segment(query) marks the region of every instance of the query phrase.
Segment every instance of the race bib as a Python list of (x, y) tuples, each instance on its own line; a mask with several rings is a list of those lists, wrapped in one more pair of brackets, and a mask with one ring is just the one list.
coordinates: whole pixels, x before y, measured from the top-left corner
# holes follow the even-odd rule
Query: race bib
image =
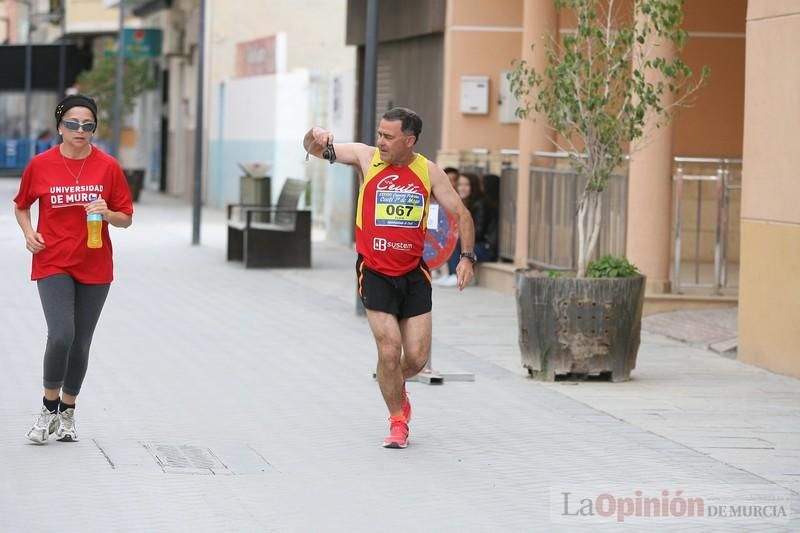
[(439, 219), (439, 207), (438, 203), (432, 202), (429, 207), (429, 211), (427, 221), (427, 229), (435, 231), (438, 230), (439, 224), (438, 217)]
[(419, 227), (423, 217), (424, 205), (424, 195), (417, 193), (379, 190), (376, 194), (375, 215), (375, 226), (414, 228)]

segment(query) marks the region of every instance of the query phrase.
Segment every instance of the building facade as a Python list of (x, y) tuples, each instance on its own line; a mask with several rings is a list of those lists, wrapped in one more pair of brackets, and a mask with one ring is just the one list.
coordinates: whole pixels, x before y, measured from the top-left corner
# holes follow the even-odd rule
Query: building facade
[[(800, 234), (791, 194), (797, 187), (794, 144), (797, 135), (791, 128), (797, 118), (797, 63), (792, 57), (800, 42), (800, 0), (687, 0), (684, 4), (684, 26), (689, 40), (679, 56), (696, 72), (708, 65), (712, 73), (692, 104), (631, 155), (620, 202), (619, 249), (648, 276), (648, 300), (654, 310), (740, 304), (739, 358), (781, 372), (800, 376), (800, 338), (791, 324), (797, 320), (800, 307), (794, 301), (799, 282), (790, 275), (797, 269)], [(378, 117), (388, 103), (416, 107), (441, 133), (424, 147), (443, 165), (470, 167), (503, 174), (506, 212), (501, 217), (501, 241), (506, 242), (505, 262), (480, 270), (483, 278), (503, 290), (511, 290), (512, 269), (537, 264), (538, 242), (548, 236), (536, 233), (538, 210), (554, 208), (536, 196), (538, 189), (532, 189), (533, 173), (518, 171), (537, 167), (535, 152), (555, 150), (543, 121), (516, 121), (512, 112), (516, 106), (504, 78), (514, 59), (524, 58), (541, 71), (545, 63), (541, 34), (561, 35), (575, 27), (568, 13), (557, 10), (552, 2), (537, 0), (455, 0), (425, 4), (381, 2), (378, 55), (380, 63), (395, 31), (414, 19), (419, 34), (442, 43), (440, 49), (431, 48), (424, 60), (406, 54), (404, 71), (441, 82), (442, 91), (410, 91), (412, 98), (395, 88), (398, 97), (378, 101)], [(363, 25), (366, 0), (349, 0), (348, 24)], [(394, 40), (409, 48), (420, 38), (407, 31)], [(348, 28), (349, 43), (363, 45), (353, 29)], [(714, 278), (709, 288), (695, 282), (704, 276)], [(383, 79), (379, 68), (378, 93)]]
[(743, 184), (741, 230), (741, 268), (739, 298), (739, 359), (779, 372), (800, 378), (800, 331), (797, 327), (800, 316), (800, 276), (800, 214), (795, 206), (800, 195), (800, 153), (797, 149), (800, 112), (800, 65), (794, 52), (800, 48), (800, 0), (749, 0), (747, 8), (747, 32), (743, 152)]

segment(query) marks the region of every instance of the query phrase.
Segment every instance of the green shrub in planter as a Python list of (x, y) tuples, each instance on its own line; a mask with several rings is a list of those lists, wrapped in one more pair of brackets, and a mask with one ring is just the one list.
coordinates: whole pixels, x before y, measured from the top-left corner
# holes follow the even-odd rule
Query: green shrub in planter
[(632, 264), (624, 257), (606, 255), (601, 259), (591, 262), (587, 269), (587, 277), (592, 278), (621, 278), (637, 276), (641, 274), (636, 266)]

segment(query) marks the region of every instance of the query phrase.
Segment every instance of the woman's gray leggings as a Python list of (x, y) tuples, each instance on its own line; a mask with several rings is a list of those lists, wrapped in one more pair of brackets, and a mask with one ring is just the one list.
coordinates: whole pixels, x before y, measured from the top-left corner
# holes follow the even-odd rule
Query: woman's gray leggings
[(87, 369), (89, 352), (94, 331), (111, 284), (94, 285), (82, 284), (65, 274), (58, 274), (38, 280), (37, 284), (48, 329), (47, 343), (44, 358), (44, 387), (48, 389), (62, 389), (64, 393), (75, 396), (79, 394)]

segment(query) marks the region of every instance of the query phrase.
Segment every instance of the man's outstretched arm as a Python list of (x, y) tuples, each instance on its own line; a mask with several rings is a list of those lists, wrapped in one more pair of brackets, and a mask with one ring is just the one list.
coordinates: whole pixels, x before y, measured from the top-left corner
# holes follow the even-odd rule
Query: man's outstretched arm
[(305, 135), (303, 141), (303, 148), (310, 154), (318, 158), (323, 158), (323, 153), (329, 144), (333, 145), (336, 157), (335, 162), (356, 166), (360, 169), (365, 166), (364, 159), (366, 158), (368, 164), (371, 157), (374, 152), (374, 148), (362, 143), (334, 143), (334, 138), (331, 132), (319, 127), (313, 127)]

